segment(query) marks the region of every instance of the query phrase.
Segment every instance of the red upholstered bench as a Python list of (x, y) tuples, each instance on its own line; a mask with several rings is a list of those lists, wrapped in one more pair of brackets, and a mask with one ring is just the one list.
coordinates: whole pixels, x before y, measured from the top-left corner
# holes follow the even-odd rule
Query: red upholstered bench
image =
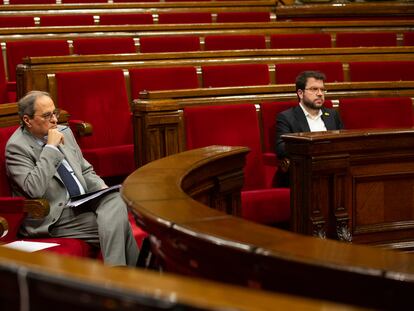
[(35, 26), (35, 22), (34, 17), (30, 16), (0, 16), (0, 27), (33, 27)]
[(349, 72), (350, 78), (352, 82), (369, 81), (414, 81), (414, 61), (373, 61), (371, 62), (349, 62)]
[(69, 15), (42, 15), (40, 18), (40, 26), (81, 26), (94, 25), (94, 18), (92, 14), (73, 14)]
[(397, 34), (392, 32), (343, 32), (345, 33), (338, 32), (336, 35), (336, 47), (361, 47), (378, 46), (376, 47), (385, 46), (397, 46)]
[(99, 22), (100, 25), (128, 25), (126, 24), (134, 25), (153, 24), (153, 19), (152, 14), (148, 13), (129, 13), (119, 14), (113, 13), (115, 14), (104, 14), (100, 15)]
[(159, 13), (158, 16), (158, 23), (161, 24), (174, 24), (195, 23), (211, 23), (212, 21), (212, 17), (211, 13), (205, 12), (184, 12), (180, 13)]
[(221, 12), (217, 13), (217, 22), (220, 23), (225, 23), (246, 22), (270, 22), (271, 18), (270, 16), (270, 12)]
[(248, 154), (244, 171), (245, 181), (241, 194), (242, 208), (242, 217), (257, 222), (268, 224), (288, 221), (290, 216), (290, 191), (286, 188), (271, 188), (272, 178), (268, 171), (274, 172), (274, 166), (265, 166), (261, 147), (259, 123), (255, 105), (250, 104), (203, 106), (184, 108), (184, 120), (187, 150), (210, 145), (217, 145), (246, 146), (250, 148), (250, 153)]
[(413, 105), (411, 98), (407, 97), (398, 97), (394, 98), (356, 98), (340, 99), (339, 104), (339, 110), (345, 129), (380, 128), (410, 128), (414, 125), (413, 120), (414, 120)]

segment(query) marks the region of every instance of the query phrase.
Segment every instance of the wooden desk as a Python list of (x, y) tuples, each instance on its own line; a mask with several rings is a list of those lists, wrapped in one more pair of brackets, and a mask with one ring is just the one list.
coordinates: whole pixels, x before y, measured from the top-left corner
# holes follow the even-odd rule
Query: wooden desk
[(399, 130), (340, 131), (331, 131), (320, 133), (302, 133), (285, 135), (286, 147), (291, 159), (291, 198), (293, 231), (304, 234), (374, 245), (378, 245), (407, 250), (413, 250), (414, 234), (414, 130), (409, 129)]

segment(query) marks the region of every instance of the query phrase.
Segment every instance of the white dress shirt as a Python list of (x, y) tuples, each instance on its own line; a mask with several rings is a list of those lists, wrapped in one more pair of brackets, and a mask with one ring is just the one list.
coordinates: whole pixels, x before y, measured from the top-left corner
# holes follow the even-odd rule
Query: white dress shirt
[(319, 110), (319, 112), (317, 116), (313, 116), (307, 112), (301, 103), (299, 104), (302, 109), (304, 113), (309, 126), (311, 132), (323, 131), (327, 131), (327, 129), (321, 117), (322, 115), (322, 110)]

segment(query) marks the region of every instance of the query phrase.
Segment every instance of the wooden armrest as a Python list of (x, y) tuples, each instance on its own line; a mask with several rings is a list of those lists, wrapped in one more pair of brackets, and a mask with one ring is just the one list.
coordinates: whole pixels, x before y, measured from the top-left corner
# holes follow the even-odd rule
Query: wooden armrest
[(6, 219), (0, 216), (0, 238), (2, 238), (7, 235), (8, 231), (8, 223)]
[(71, 120), (70, 119), (69, 124), (71, 128), (77, 135), (82, 136), (89, 136), (91, 135), (93, 131), (93, 127), (90, 123), (84, 122), (80, 120)]
[(33, 218), (39, 219), (43, 218), (47, 215), (49, 214), (50, 209), (49, 202), (45, 199), (28, 199), (24, 201), (24, 203), (23, 210), (29, 214)]
[(290, 165), (290, 160), (288, 158), (284, 158), (279, 161), (279, 168), (280, 168), (282, 172), (286, 173), (289, 169)]

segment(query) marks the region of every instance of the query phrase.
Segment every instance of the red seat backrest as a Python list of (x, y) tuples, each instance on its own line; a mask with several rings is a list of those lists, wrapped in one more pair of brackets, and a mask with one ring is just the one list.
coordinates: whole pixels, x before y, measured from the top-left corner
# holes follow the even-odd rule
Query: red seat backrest
[(303, 34), (277, 34), (271, 35), (271, 48), (277, 49), (294, 48), (328, 48), (332, 46), (331, 41), (331, 35), (326, 33), (305, 33)]
[(98, 148), (129, 144), (132, 144), (132, 127), (130, 106), (128, 100), (124, 75), (122, 69), (116, 70), (83, 71), (75, 72), (62, 72), (56, 73), (57, 95), (57, 105), (61, 108), (69, 111), (72, 119), (81, 120), (91, 123), (93, 127), (93, 135), (79, 138), (79, 143), (82, 148)]
[(269, 68), (267, 64), (232, 64), (230, 65), (220, 65), (202, 66), (203, 87), (223, 87), (238, 86), (261, 85), (270, 85)]
[(395, 98), (356, 98), (340, 99), (339, 106), (339, 110), (345, 129), (383, 128), (411, 128), (413, 125), (414, 113), (411, 98), (405, 97), (399, 97)]
[(71, 26), (90, 25), (94, 25), (94, 19), (92, 14), (73, 14), (71, 15), (44, 15), (40, 17), (40, 26)]
[(159, 36), (155, 37), (140, 37), (140, 52), (144, 53), (167, 52), (173, 52), (196, 51), (200, 51), (200, 40), (198, 36)]
[(0, 16), (0, 27), (33, 27), (35, 26), (35, 22), (34, 17), (30, 16)]
[(136, 49), (134, 39), (131, 37), (108, 37), (106, 38), (102, 37), (97, 38), (78, 38), (73, 40), (74, 54), (84, 55), (93, 54), (107, 54), (130, 53), (135, 53)]
[(220, 12), (218, 13), (217, 14), (217, 21), (218, 23), (222, 23), (247, 22), (270, 22), (270, 13), (268, 12)]
[(406, 32), (402, 35), (404, 36), (403, 38), (403, 42), (404, 46), (414, 46), (414, 32)]
[(351, 82), (370, 81), (410, 81), (414, 80), (414, 61), (373, 61), (371, 62), (349, 62), (349, 72)]
[(227, 50), (250, 49), (266, 49), (266, 39), (264, 35), (211, 35), (205, 37), (205, 50)]
[(56, 4), (56, 0), (9, 0), (9, 4), (13, 5), (28, 4)]
[(342, 63), (340, 62), (320, 62), (316, 63), (284, 63), (276, 64), (276, 84), (288, 84), (295, 83), (296, 78), (302, 71), (309, 70), (314, 70), (323, 72), (326, 76), (326, 82), (344, 82), (344, 77)]
[(17, 125), (15, 126), (4, 127), (0, 128), (0, 197), (4, 197), (11, 196), (11, 191), (9, 183), (6, 172), (5, 157), (5, 150), (6, 144), (10, 137), (15, 131), (19, 126)]
[(59, 56), (70, 55), (69, 46), (66, 40), (25, 40), (21, 41), (11, 41), (6, 43), (7, 61), (8, 65), (9, 81), (16, 81), (16, 66), (21, 63), (24, 57), (43, 56)]
[(360, 32), (350, 33), (348, 32), (344, 33), (338, 32), (336, 35), (336, 47), (354, 47), (385, 46), (397, 46), (397, 34), (390, 32)]
[(172, 24), (195, 23), (210, 23), (212, 22), (212, 18), (211, 13), (199, 12), (192, 12), (190, 13), (184, 12), (180, 13), (159, 13), (158, 16), (158, 23), (161, 24)]
[(6, 103), (9, 102), (8, 97), (7, 87), (6, 74), (3, 59), (4, 58), (0, 57), (0, 104)]
[(186, 67), (170, 67), (148, 68), (137, 68), (129, 69), (131, 88), (131, 94), (133, 98), (138, 98), (140, 92), (142, 91), (169, 90), (199, 88), (196, 68), (191, 66)]
[(100, 15), (99, 24), (102, 25), (121, 25), (132, 24), (130, 25), (139, 24), (153, 24), (153, 19), (152, 14), (148, 13), (126, 13), (124, 14), (104, 14)]
[(62, 0), (62, 3), (108, 3), (108, 0)]
[(244, 170), (245, 176), (244, 190), (251, 190), (264, 188), (264, 169), (261, 149), (259, 125), (256, 110), (254, 104), (239, 104), (237, 105), (230, 105), (189, 107), (184, 109), (184, 118), (186, 138), (186, 145), (187, 149), (192, 149), (212, 145), (245, 146), (249, 147), (251, 150), (247, 157), (247, 162)]

